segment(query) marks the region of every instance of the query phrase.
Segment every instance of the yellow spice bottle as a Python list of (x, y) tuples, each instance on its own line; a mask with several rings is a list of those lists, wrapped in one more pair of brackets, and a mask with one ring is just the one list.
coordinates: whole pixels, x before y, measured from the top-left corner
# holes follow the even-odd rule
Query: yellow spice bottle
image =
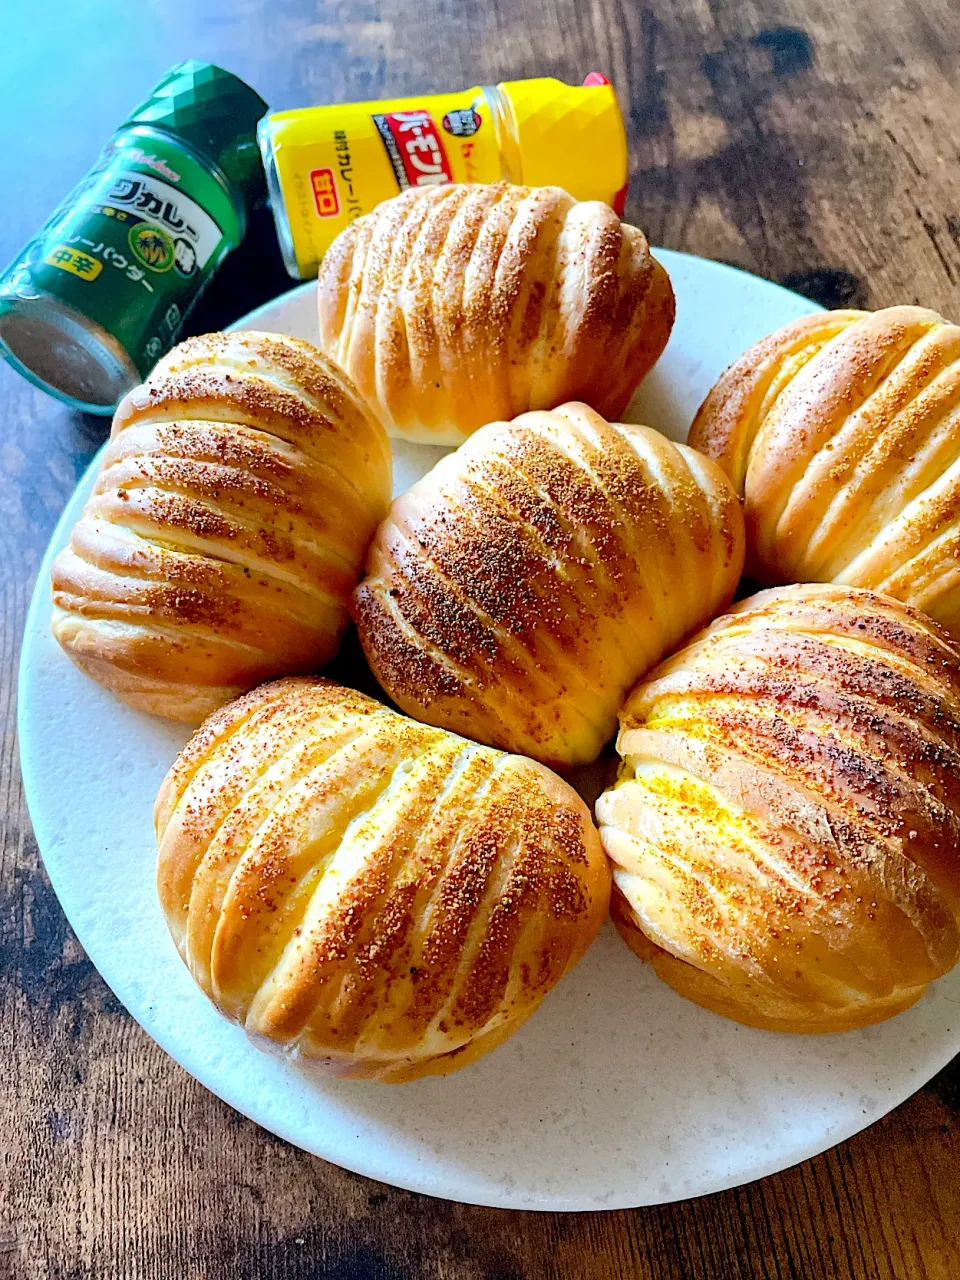
[(493, 182), (503, 179), (530, 186), (560, 185), (578, 199), (601, 199), (621, 211), (628, 175), (628, 153), (623, 121), (612, 86), (601, 74), (592, 72), (581, 86), (569, 86), (553, 78), (527, 79), (426, 97), (298, 109), (269, 115), (260, 122), (259, 139), (280, 244), (287, 269), (295, 279), (313, 276), (326, 249), (349, 222), (408, 187), (453, 182)]

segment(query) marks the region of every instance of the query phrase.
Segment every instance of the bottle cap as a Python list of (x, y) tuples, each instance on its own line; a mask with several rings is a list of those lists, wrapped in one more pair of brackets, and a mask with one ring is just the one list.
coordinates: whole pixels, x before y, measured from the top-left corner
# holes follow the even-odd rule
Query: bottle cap
[(623, 118), (611, 83), (599, 73), (590, 73), (583, 86), (569, 86), (551, 77), (500, 83), (499, 87), (509, 103), (520, 161), (518, 181), (529, 186), (560, 185), (578, 200), (600, 199), (620, 210), (628, 177), (628, 150)]
[(256, 135), (256, 125), (269, 108), (256, 92), (237, 77), (213, 64), (190, 59), (173, 66), (128, 117), (124, 124), (148, 124), (171, 131), (218, 165), (227, 178), (240, 189), (247, 208), (253, 210), (266, 199), (266, 187)]

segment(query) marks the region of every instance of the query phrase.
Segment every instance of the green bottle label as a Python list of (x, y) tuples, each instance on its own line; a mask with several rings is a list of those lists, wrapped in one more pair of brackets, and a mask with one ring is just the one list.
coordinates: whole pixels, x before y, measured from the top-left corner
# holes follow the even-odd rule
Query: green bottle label
[(188, 313), (224, 257), (238, 244), (244, 229), (229, 196), (214, 176), (172, 138), (137, 126), (111, 143), (95, 169), (74, 189), (4, 277), (2, 293), (27, 298), (39, 291), (51, 294), (98, 324), (124, 346), (142, 378), (176, 341)]

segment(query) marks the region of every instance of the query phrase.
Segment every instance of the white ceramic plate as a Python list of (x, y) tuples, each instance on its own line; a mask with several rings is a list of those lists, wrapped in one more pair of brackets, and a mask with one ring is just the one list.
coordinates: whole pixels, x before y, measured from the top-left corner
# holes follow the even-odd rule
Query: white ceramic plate
[[(753, 1031), (723, 1020), (682, 1001), (634, 958), (608, 925), (582, 963), (510, 1042), (460, 1074), (398, 1086), (318, 1080), (251, 1047), (241, 1030), (224, 1022), (192, 983), (169, 937), (155, 898), (152, 805), (159, 783), (187, 734), (179, 727), (132, 712), (74, 669), (49, 635), (48, 562), (66, 539), (92, 481), (92, 469), (66, 509), (44, 562), (26, 625), (20, 680), (19, 729), (26, 795), (45, 865), (68, 918), (96, 967), (135, 1018), (185, 1069), (236, 1109), (292, 1143), (339, 1165), (401, 1187), (462, 1201), (517, 1208), (573, 1210), (635, 1206), (694, 1196), (743, 1183), (816, 1154), (876, 1120), (922, 1085), (960, 1049), (960, 970), (938, 983), (915, 1008), (878, 1027), (843, 1035), (800, 1037)], [(682, 440), (699, 401), (722, 369), (749, 344), (784, 322), (815, 309), (809, 302), (769, 283), (717, 264), (664, 251), (677, 294), (678, 320), (667, 351), (631, 407), (631, 415)], [(284, 295), (239, 324), (316, 338), (313, 284)], [(409, 445), (397, 452), (397, 489), (402, 490), (426, 469), (441, 451)]]

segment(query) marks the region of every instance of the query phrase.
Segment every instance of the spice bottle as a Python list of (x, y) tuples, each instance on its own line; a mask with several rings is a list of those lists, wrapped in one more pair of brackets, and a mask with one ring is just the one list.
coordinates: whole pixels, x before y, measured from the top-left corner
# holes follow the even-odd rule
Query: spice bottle
[(269, 115), (261, 121), (258, 132), (279, 241), (287, 269), (295, 279), (313, 276), (326, 249), (348, 222), (409, 187), (450, 182), (493, 182), (503, 179), (530, 186), (560, 185), (577, 199), (601, 199), (621, 211), (628, 175), (628, 152), (622, 117), (610, 81), (594, 72), (578, 87), (550, 78), (509, 81), (448, 94), (292, 110)]
[(124, 392), (144, 378), (158, 359), (176, 342), (187, 315), (225, 256), (242, 241), (249, 213), (266, 195), (255, 130), (268, 105), (247, 85), (220, 67), (192, 60), (173, 67), (113, 135), (95, 165), (0, 278), (0, 352), (30, 380), (79, 409), (109, 415)]

